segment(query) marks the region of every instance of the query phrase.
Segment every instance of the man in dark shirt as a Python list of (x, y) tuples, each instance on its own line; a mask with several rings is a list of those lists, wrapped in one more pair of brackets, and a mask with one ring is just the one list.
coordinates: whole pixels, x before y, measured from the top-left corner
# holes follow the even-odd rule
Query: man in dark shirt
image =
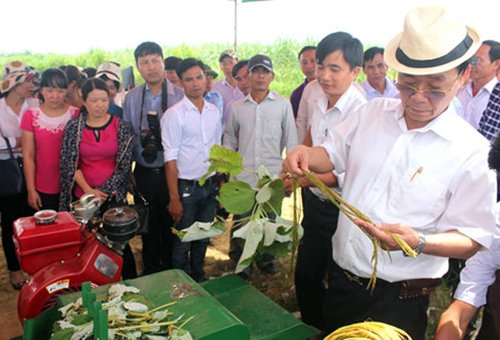
[(303, 91), (306, 85), (311, 81), (315, 79), (316, 57), (316, 46), (306, 46), (301, 49), (298, 56), (302, 72), (306, 77), (303, 83), (294, 90), (291, 95), (290, 99), (292, 106), (293, 112), (295, 119), (297, 116), (298, 110)]

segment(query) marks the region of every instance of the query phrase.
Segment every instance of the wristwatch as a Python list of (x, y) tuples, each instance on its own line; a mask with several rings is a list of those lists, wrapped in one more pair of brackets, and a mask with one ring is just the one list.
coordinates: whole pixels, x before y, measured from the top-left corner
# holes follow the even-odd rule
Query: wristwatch
[(423, 233), (418, 233), (418, 242), (416, 247), (414, 250), (417, 255), (420, 255), (422, 252), (426, 244), (426, 239)]
[[(417, 246), (413, 249), (417, 256), (421, 254), (426, 244), (426, 239), (424, 234), (420, 233), (418, 233), (418, 241)], [(407, 255), (403, 250), (403, 255), (406, 257), (410, 256), (408, 255)]]

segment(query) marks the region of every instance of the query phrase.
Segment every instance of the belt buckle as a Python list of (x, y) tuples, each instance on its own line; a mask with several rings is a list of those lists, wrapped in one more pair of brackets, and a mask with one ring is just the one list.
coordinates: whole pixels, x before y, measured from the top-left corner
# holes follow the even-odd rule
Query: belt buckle
[(365, 283), (361, 282), (361, 278), (347, 271), (344, 271), (345, 274), (348, 280), (352, 282), (356, 283), (361, 286), (364, 286), (364, 284)]

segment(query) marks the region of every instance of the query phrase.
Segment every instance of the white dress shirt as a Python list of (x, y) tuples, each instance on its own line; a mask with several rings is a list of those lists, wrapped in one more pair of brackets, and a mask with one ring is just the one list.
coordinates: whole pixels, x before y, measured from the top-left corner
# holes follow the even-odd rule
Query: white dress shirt
[[(20, 128), (20, 124), (24, 111), (31, 108), (40, 106), (38, 100), (31, 98), (26, 99), (23, 104), (19, 115), (16, 114), (7, 104), (4, 97), (0, 99), (0, 134), (9, 139), (10, 146), (16, 151), (16, 155), (20, 155), (20, 148), (16, 144), (16, 138), (21, 137), (22, 132)], [(0, 136), (0, 159), (7, 159), (10, 157), (5, 139)]]
[[(354, 112), (367, 102), (362, 94), (356, 89), (354, 85), (351, 85), (344, 94), (340, 97), (332, 108), (328, 109), (328, 97), (322, 92), (314, 101), (314, 109), (311, 116), (310, 123), (312, 142), (312, 146), (317, 146), (323, 143), (327, 138), (329, 130), (336, 126), (346, 118), (350, 114)], [(317, 188), (311, 186), (310, 190), (319, 197), (326, 200), (326, 196)], [(343, 175), (333, 171), (339, 180), (338, 187), (342, 188)]]
[(456, 96), (460, 101), (463, 111), (463, 118), (477, 130), (479, 127), (479, 122), (486, 107), (490, 96), (493, 89), (497, 82), (498, 82), (495, 76), (494, 78), (480, 89), (476, 96), (472, 96), (472, 83), (469, 83), (463, 87), (457, 92)]
[(315, 103), (316, 99), (324, 94), (323, 90), (316, 79), (306, 85), (303, 92), (298, 111), (296, 121), (297, 134), (299, 143), (302, 143), (310, 125), (310, 120), (315, 107)]
[(479, 251), (473, 256), (467, 260), (465, 268), (461, 271), (460, 278), (460, 282), (454, 294), (454, 298), (470, 304), (478, 308), (486, 303), (488, 287), (495, 282), (495, 272), (500, 269), (500, 229), (500, 203), (497, 203), (497, 219), (496, 224), (497, 228), (497, 232), (489, 249), (484, 248)]
[(390, 98), (399, 98), (400, 96), (399, 91), (396, 87), (393, 81), (387, 78), (385, 78), (385, 89), (383, 93), (381, 93), (376, 90), (370, 85), (368, 81), (365, 81), (362, 83), (360, 85), (364, 92), (367, 100), (371, 100), (375, 98), (383, 98), (381, 97)]
[[(290, 102), (273, 92), (269, 92), (267, 96), (261, 103), (257, 104), (250, 94), (242, 100), (235, 103), (231, 109), (223, 140), (223, 145), (237, 151), (242, 155), (244, 169), (257, 170), (260, 165), (264, 165), (272, 175), (280, 175), (283, 160), (282, 155), (285, 147), (288, 151), (298, 144), (296, 130), (292, 108)], [(255, 187), (257, 180), (257, 176), (244, 170), (237, 178)]]
[(205, 101), (201, 114), (190, 100), (185, 96), (182, 100), (167, 110), (161, 119), (161, 131), (165, 162), (173, 160), (177, 161), (178, 179), (195, 180), (200, 179), (207, 171), (210, 165), (208, 162), (211, 147), (216, 144), (220, 144), (222, 132), (221, 123), (221, 116), (219, 110), (212, 104)]
[[(489, 170), (487, 162), (489, 143), (456, 114), (452, 105), (446, 111), (422, 128), (408, 130), (403, 115), (402, 101), (395, 99), (381, 98), (370, 101), (329, 132), (328, 139), (322, 144), (338, 172), (346, 172), (342, 196), (371, 218), (374, 223), (403, 223), (425, 234), (433, 234), (456, 230), (485, 246), (491, 243), (495, 223), (496, 177), (493, 171)], [(333, 258), (341, 267), (361, 277), (368, 278), (372, 272), (372, 243), (362, 230), (351, 222), (341, 213), (337, 230), (332, 239)], [(391, 282), (420, 278), (440, 278), (448, 271), (448, 258), (421, 254), (416, 258), (404, 257), (401, 251), (392, 251), (390, 257), (380, 250), (377, 277)]]

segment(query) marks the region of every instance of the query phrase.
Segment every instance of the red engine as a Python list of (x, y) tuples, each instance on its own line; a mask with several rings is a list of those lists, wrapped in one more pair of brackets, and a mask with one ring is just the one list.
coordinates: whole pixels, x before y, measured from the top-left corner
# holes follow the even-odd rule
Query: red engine
[(86, 221), (79, 223), (72, 214), (65, 212), (57, 213), (54, 221), (44, 224), (37, 224), (34, 217), (25, 217), (14, 221), (14, 241), (22, 269), (32, 275), (28, 283), (24, 285), (20, 292), (18, 300), (18, 314), (21, 321), (35, 317), (45, 310), (57, 304), (57, 295), (80, 290), (82, 283), (88, 281), (96, 285), (101, 285), (120, 281), (123, 260), (120, 252), (138, 228), (136, 211), (129, 211), (126, 207), (107, 210), (104, 215), (109, 223), (104, 223), (104, 229), (97, 231), (88, 227)]
[(14, 222), (14, 240), (19, 261), (23, 270), (31, 275), (40, 269), (54, 262), (62, 261), (70, 259), (76, 255), (80, 249), (83, 242), (85, 241), (82, 227), (69, 212), (57, 213), (56, 219), (53, 223), (43, 224), (37, 224), (34, 217), (24, 217), (19, 219)]

